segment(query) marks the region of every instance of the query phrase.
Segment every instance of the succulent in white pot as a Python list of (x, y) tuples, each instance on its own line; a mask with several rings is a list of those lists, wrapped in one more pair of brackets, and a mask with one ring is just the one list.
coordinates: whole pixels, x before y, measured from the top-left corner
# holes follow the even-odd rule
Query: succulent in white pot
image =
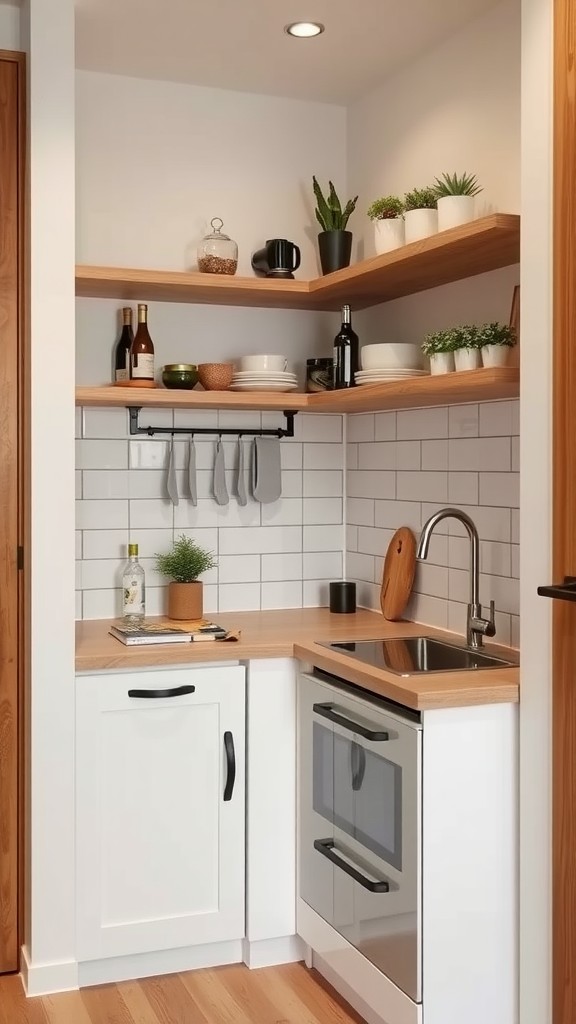
[(429, 333), (426, 337), (421, 347), (423, 352), (430, 360), (430, 371), (432, 375), (436, 375), (448, 373), (454, 371), (455, 366), (454, 361), (454, 341), (452, 329)]
[(433, 187), (429, 186), (421, 189), (414, 189), (404, 195), (404, 202), (405, 238), (406, 244), (434, 235), (438, 230), (437, 198)]
[(404, 222), (403, 216), (404, 205), (401, 199), (395, 196), (387, 196), (376, 200), (372, 203), (367, 212), (367, 216), (374, 222), (375, 236), (375, 248), (378, 255), (386, 253), (404, 245), (405, 241)]
[(496, 322), (486, 323), (478, 328), (478, 342), (484, 367), (501, 367), (507, 365), (510, 349), (516, 345), (517, 339), (514, 327)]
[(438, 221), (438, 231), (443, 231), (460, 226), (475, 219), (475, 198), (482, 190), (475, 175), (442, 173), (441, 178), (436, 178), (433, 188), (437, 199)]

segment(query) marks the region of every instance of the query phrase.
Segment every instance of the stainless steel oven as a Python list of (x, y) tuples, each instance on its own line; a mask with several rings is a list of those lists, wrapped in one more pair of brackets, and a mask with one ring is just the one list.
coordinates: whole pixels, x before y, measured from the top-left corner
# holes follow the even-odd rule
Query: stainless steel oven
[(421, 1001), (421, 788), (422, 732), (419, 716), (315, 670), (301, 675), (299, 698), (299, 896), (414, 1001)]

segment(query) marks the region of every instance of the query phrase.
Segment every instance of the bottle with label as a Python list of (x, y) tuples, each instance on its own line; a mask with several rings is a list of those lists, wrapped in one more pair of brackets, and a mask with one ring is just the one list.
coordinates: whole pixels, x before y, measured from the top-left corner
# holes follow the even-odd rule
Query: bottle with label
[(128, 544), (128, 560), (124, 569), (122, 582), (123, 592), (123, 622), (135, 624), (142, 622), (145, 616), (145, 575), (144, 570), (138, 561), (138, 544)]
[(334, 341), (334, 389), (342, 389), (355, 386), (355, 374), (359, 368), (359, 340), (351, 325), (351, 306), (347, 304), (342, 307), (342, 321), (340, 330)]
[(138, 304), (138, 327), (130, 351), (130, 359), (131, 379), (154, 382), (154, 346), (148, 330), (147, 319), (148, 308), (146, 304)]
[(114, 380), (119, 383), (130, 379), (130, 352), (134, 336), (132, 325), (132, 309), (125, 306), (122, 310), (123, 325), (121, 333), (114, 350)]

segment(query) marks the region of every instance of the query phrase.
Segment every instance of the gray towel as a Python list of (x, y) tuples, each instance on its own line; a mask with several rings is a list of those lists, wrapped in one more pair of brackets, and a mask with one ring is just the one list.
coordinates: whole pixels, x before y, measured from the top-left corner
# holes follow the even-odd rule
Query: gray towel
[(242, 439), (240, 436), (238, 440), (237, 475), (236, 486), (237, 501), (240, 506), (246, 506), (248, 501), (244, 475), (244, 448)]
[(191, 435), (189, 445), (188, 479), (189, 481), (189, 492), (191, 503), (195, 506), (197, 506), (197, 489), (196, 466), (196, 451), (193, 437)]
[(179, 498), (177, 484), (175, 465), (174, 438), (172, 438), (170, 447), (167, 480), (167, 491), (170, 499), (176, 507), (179, 503)]
[(279, 499), (282, 493), (281, 482), (281, 455), (279, 438), (269, 437), (258, 437), (254, 438), (252, 465), (252, 486), (254, 499), (262, 503), (270, 503)]
[(214, 498), (219, 505), (227, 505), (229, 502), (229, 498), (226, 484), (225, 473), (224, 449), (220, 438), (217, 443), (214, 465), (213, 488)]

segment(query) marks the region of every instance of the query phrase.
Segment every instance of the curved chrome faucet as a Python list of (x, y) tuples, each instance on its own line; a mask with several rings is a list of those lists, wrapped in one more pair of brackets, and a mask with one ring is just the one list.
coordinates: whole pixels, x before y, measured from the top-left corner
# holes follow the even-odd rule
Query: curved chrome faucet
[(483, 635), (493, 637), (496, 631), (494, 618), (495, 614), (494, 600), (490, 602), (490, 619), (482, 618), (482, 608), (479, 595), (479, 537), (477, 529), (472, 519), (464, 512), (455, 508), (445, 508), (432, 515), (423, 526), (417, 550), (417, 559), (422, 560), (427, 559), (431, 535), (438, 523), (446, 518), (454, 518), (463, 524), (467, 531), (471, 544), (471, 595), (467, 613), (467, 627), (466, 638), (468, 646), (476, 648), (481, 647)]

